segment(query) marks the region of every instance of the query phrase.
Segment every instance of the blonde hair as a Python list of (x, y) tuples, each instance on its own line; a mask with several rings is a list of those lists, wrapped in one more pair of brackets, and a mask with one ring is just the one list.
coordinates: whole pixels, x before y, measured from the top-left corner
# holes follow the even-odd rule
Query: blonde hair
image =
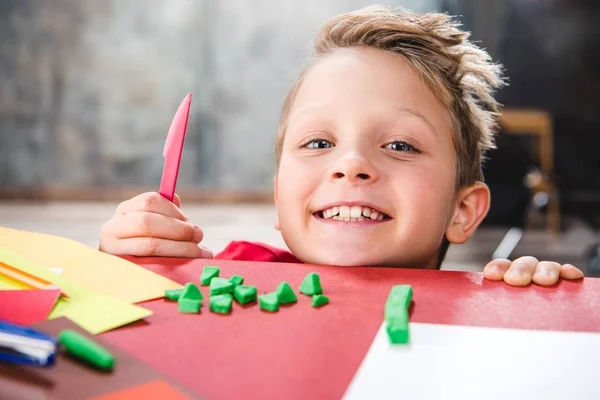
[[(453, 140), (457, 157), (457, 189), (483, 180), (482, 164), (488, 151), (494, 148), (494, 133), (496, 126), (496, 119), (500, 106), (493, 97), (494, 91), (504, 84), (500, 65), (493, 63), (488, 53), (469, 42), (469, 33), (459, 30), (459, 24), (446, 14), (440, 13), (417, 14), (406, 10), (398, 10), (377, 6), (372, 6), (353, 12), (340, 15), (325, 23), (316, 37), (313, 55), (313, 63), (339, 49), (357, 47), (366, 47), (392, 52), (403, 57), (418, 74), (448, 110), (452, 121)], [(288, 93), (283, 106), (276, 139), (276, 160), (279, 167), (289, 111), (307, 71), (305, 69)]]

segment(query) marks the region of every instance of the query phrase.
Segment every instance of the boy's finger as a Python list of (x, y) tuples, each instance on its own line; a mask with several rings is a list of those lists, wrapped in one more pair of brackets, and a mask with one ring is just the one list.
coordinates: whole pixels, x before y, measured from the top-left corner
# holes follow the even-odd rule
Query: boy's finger
[(531, 283), (532, 277), (538, 263), (538, 261), (535, 257), (525, 256), (514, 260), (504, 276), (504, 280), (507, 284), (515, 286), (523, 286), (527, 285)]
[(174, 194), (173, 204), (174, 203), (179, 209), (181, 206), (181, 201), (180, 197), (176, 194)]
[(110, 250), (112, 254), (123, 254), (144, 257), (173, 257), (196, 258), (213, 258), (213, 253), (209, 250), (200, 246), (195, 242), (177, 241), (166, 239), (150, 237), (139, 237), (135, 238), (120, 239)]
[(570, 264), (565, 264), (560, 267), (560, 276), (561, 278), (570, 280), (579, 279), (583, 278), (584, 276), (583, 272), (574, 266)]
[(502, 280), (506, 272), (511, 265), (511, 261), (507, 259), (495, 259), (488, 263), (484, 268), (483, 273), (485, 278), (491, 280)]
[(559, 263), (547, 261), (540, 261), (537, 265), (534, 273), (532, 279), (535, 284), (545, 286), (555, 285), (560, 277), (560, 272), (561, 266)]
[(179, 208), (177, 205), (171, 202), (156, 192), (148, 192), (139, 195), (133, 198), (123, 202), (117, 207), (116, 214), (127, 214), (133, 212), (145, 211), (164, 215), (169, 217), (178, 219), (184, 221), (188, 221), (188, 219)]
[(121, 239), (136, 237), (153, 237), (181, 241), (189, 241), (199, 243), (203, 238), (203, 232), (198, 226), (159, 214), (148, 212), (132, 212), (127, 214), (115, 217), (107, 223), (106, 229), (111, 236)]

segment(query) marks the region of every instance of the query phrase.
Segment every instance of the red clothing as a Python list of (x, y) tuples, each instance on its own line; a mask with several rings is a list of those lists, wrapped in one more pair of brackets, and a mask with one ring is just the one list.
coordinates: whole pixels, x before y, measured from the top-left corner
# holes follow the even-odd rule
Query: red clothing
[(216, 255), (213, 259), (249, 261), (275, 262), (290, 263), (302, 263), (302, 261), (295, 257), (291, 252), (273, 247), (262, 243), (242, 241), (232, 241), (224, 250)]

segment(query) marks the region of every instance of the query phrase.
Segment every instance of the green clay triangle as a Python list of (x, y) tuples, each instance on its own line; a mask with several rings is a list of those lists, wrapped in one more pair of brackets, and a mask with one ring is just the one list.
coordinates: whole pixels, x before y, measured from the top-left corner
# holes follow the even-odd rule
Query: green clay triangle
[(282, 282), (276, 289), (277, 296), (280, 304), (293, 303), (297, 302), (297, 297), (290, 286), (287, 282)]
[(329, 298), (323, 295), (314, 295), (312, 299), (312, 306), (314, 307), (318, 307), (329, 303)]
[(222, 294), (220, 295), (211, 296), (210, 301), (210, 307), (211, 311), (223, 314), (227, 314), (231, 311), (233, 299), (232, 301), (232, 295), (228, 294)]
[(202, 285), (209, 285), (213, 278), (217, 277), (219, 276), (220, 268), (215, 266), (205, 266), (201, 275), (200, 280)]
[(190, 282), (185, 285), (184, 288), (179, 297), (181, 299), (197, 300), (201, 300), (204, 298), (203, 297), (199, 289), (195, 284)]
[(320, 281), (319, 275), (315, 273), (309, 273), (304, 279), (300, 287), (300, 292), (307, 295), (311, 296), (317, 294), (322, 294), (322, 289)]
[(227, 293), (232, 293), (234, 289), (234, 285), (228, 279), (216, 277), (211, 280), (210, 287), (210, 294), (213, 295)]
[(257, 288), (253, 286), (240, 285), (235, 287), (234, 292), (234, 296), (237, 301), (241, 304), (246, 304), (250, 302), (256, 301), (257, 297)]
[(241, 285), (243, 283), (244, 279), (243, 277), (237, 275), (233, 275), (229, 280), (235, 286)]

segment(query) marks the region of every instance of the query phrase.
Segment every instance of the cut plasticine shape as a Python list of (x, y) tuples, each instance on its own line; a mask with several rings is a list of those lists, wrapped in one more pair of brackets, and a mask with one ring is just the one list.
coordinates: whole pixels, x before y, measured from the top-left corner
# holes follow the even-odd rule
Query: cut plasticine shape
[(198, 286), (193, 283), (189, 282), (184, 287), (181, 294), (180, 293), (179, 299), (199, 300), (203, 300), (203, 296), (198, 287)]
[(307, 295), (312, 296), (316, 294), (322, 294), (322, 288), (319, 275), (315, 273), (309, 273), (304, 279), (300, 287), (300, 292)]
[(390, 343), (395, 344), (408, 344), (410, 339), (409, 330), (409, 307), (412, 300), (413, 292), (411, 285), (396, 285), (391, 290), (385, 305), (384, 313), (385, 317), (386, 329)]
[(234, 286), (238, 286), (244, 283), (244, 278), (240, 276), (236, 275), (233, 275), (229, 280)]
[(210, 287), (210, 296), (215, 295), (227, 293), (232, 293), (234, 289), (234, 285), (228, 279), (216, 277), (211, 280)]
[(386, 320), (386, 329), (390, 343), (395, 344), (405, 344), (409, 343), (409, 321), (408, 314), (405, 310), (405, 315), (401, 317), (396, 317)]
[(202, 302), (201, 300), (188, 299), (180, 297), (178, 301), (178, 311), (181, 313), (199, 313), (199, 312)]
[(221, 294), (219, 295), (211, 296), (210, 301), (210, 310), (216, 313), (225, 314), (230, 314), (232, 307), (232, 302), (233, 302), (231, 294)]
[(183, 289), (166, 289), (164, 295), (167, 299), (177, 301), (183, 291)]
[(329, 303), (329, 298), (323, 295), (314, 295), (312, 298), (312, 306), (315, 307), (319, 307)]
[(256, 301), (257, 297), (257, 288), (253, 286), (239, 285), (234, 288), (234, 296), (237, 301), (242, 305), (255, 301)]
[(202, 285), (204, 286), (209, 285), (212, 279), (219, 276), (220, 268), (215, 266), (205, 266), (203, 270), (200, 278), (201, 284)]
[(282, 282), (276, 289), (276, 293), (280, 304), (294, 303), (297, 302), (297, 296), (293, 291), (290, 285), (286, 282)]
[(279, 303), (276, 292), (273, 292), (259, 296), (259, 302), (260, 308), (266, 311), (273, 312), (275, 312), (279, 310)]

